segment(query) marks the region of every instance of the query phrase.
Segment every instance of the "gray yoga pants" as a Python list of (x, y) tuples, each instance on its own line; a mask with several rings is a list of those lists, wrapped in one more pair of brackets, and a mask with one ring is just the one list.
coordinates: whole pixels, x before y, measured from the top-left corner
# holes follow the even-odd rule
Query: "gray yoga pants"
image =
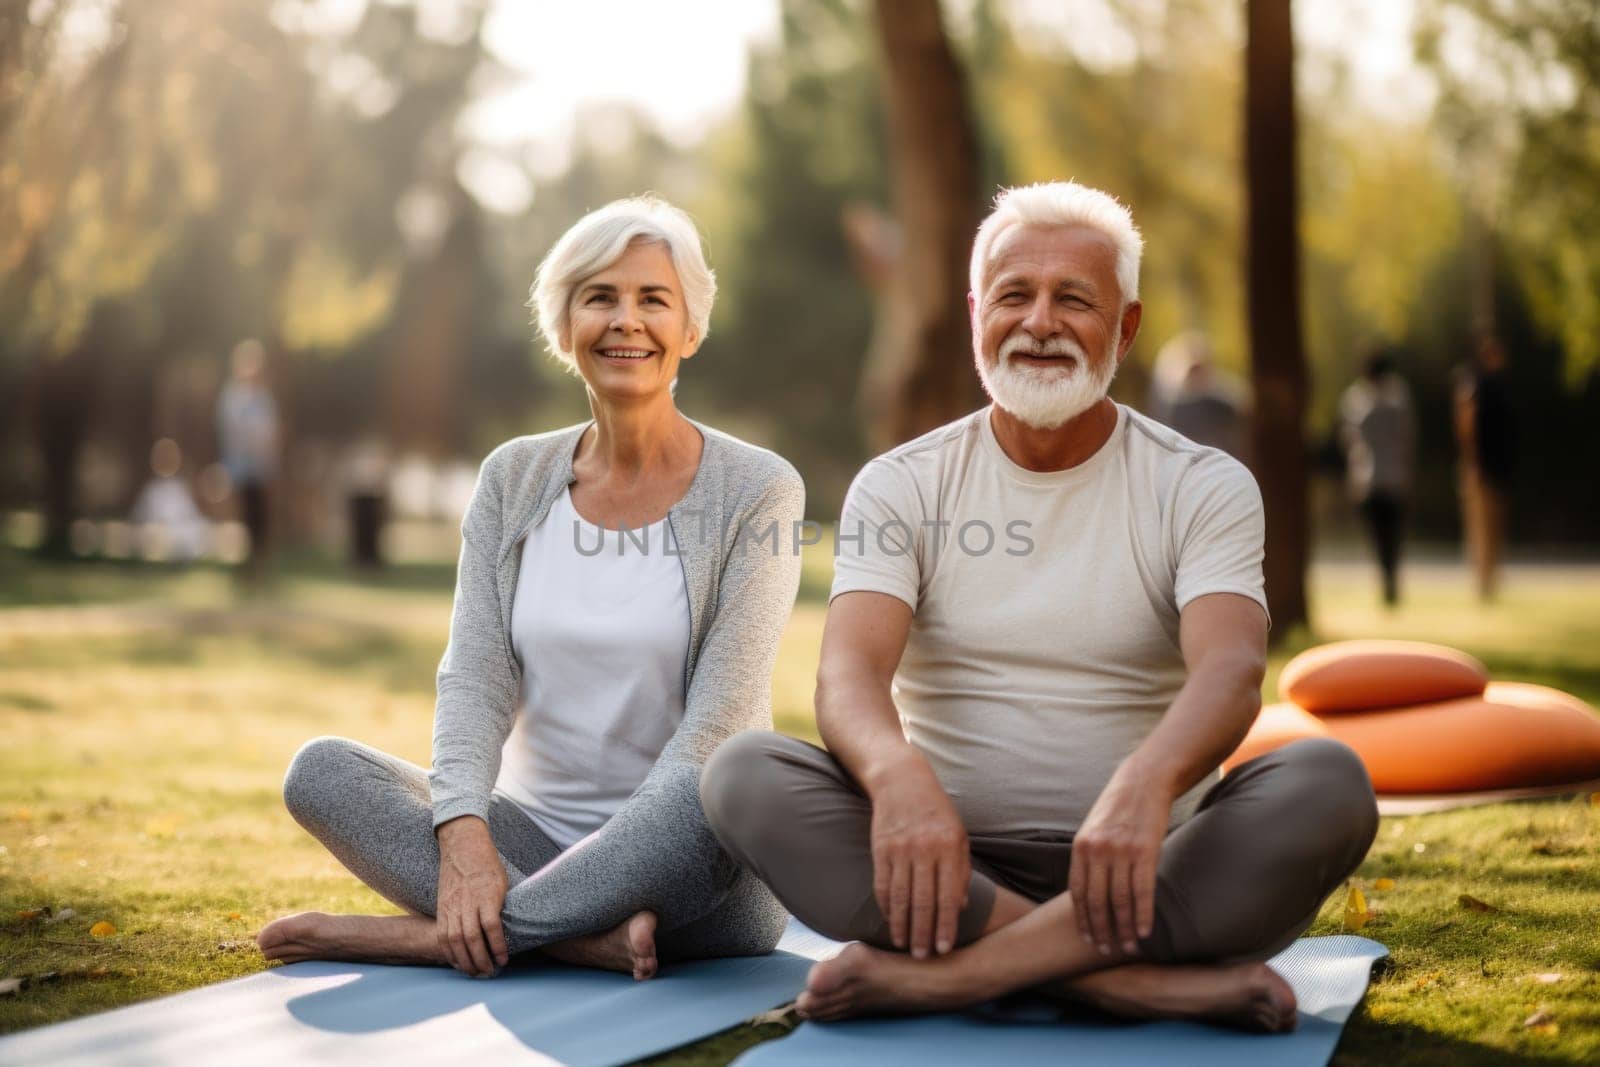
[[(491, 796), (488, 826), (509, 880), (502, 918), (509, 951), (516, 953), (611, 928), (643, 909), (657, 914), (657, 952), (663, 961), (709, 957), (765, 954), (775, 947), (788, 917), (766, 887), (725, 853), (705, 823), (698, 796), (699, 767), (685, 762), (646, 818), (632, 820), (626, 831), (609, 833), (610, 823), (563, 852), (510, 798), (497, 791)], [(432, 916), (436, 911), (439, 859), (427, 773), (421, 767), (358, 743), (335, 736), (309, 741), (293, 758), (284, 785), (285, 802), (293, 817), (369, 887), (413, 914)]]
[[(1205, 794), (1195, 815), (1167, 835), (1159, 859), (1153, 931), (1139, 943), (1144, 958), (1163, 964), (1268, 959), (1307, 929), (1328, 894), (1357, 868), (1375, 836), (1378, 818), (1373, 790), (1361, 761), (1346, 745), (1329, 739), (1309, 738), (1238, 766)], [(765, 731), (750, 731), (727, 741), (706, 765), (701, 794), (709, 822), (730, 853), (770, 885), (781, 902), (804, 923), (829, 937), (891, 947), (889, 928), (874, 897), (870, 801), (830, 754), (808, 743)], [(959, 918), (957, 942), (966, 943), (981, 935), (1000, 885), (1038, 902), (1066, 891), (1073, 835), (1044, 831), (1000, 836), (969, 835), (972, 869), (967, 905)]]

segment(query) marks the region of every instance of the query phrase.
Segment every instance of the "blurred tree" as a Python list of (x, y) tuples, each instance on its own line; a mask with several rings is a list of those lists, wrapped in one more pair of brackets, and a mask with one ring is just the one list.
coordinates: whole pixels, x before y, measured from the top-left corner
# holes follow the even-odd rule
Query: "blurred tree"
[[(0, 247), (0, 309), (4, 310), (6, 362), (22, 366), (43, 473), (49, 548), (62, 549), (74, 511), (78, 455), (90, 427), (147, 427), (152, 364), (198, 325), (249, 315), (267, 294), (258, 287), (212, 285), (197, 290), (177, 283), (182, 273), (205, 278), (231, 256), (246, 250), (264, 262), (263, 278), (285, 262), (303, 170), (285, 135), (303, 116), (307, 98), (292, 75), (298, 58), (266, 16), (250, 5), (212, 1), (188, 5), (32, 4), (24, 27), (27, 91), (7, 101), (5, 170)], [(246, 104), (272, 85), (276, 107), (263, 114)], [(210, 229), (189, 225), (196, 216), (216, 222)]]
[(292, 432), (338, 442), (377, 428), (435, 455), (477, 444), (472, 420), (527, 400), (531, 379), (524, 342), (508, 331), (477, 205), (455, 176), (463, 149), (456, 121), (486, 63), (477, 35), (483, 4), (457, 4), (454, 32), (425, 34), (415, 5), (373, 2), (347, 32), (308, 28), (300, 18), (315, 5), (289, 0), (269, 7), (244, 0), (199, 0), (181, 5), (41, 1), (0, 9), (0, 21), (21, 31), (0, 52), (0, 131), (7, 163), (0, 170), (0, 371), (26, 380), (52, 548), (64, 546), (83, 441), (91, 433), (116, 440), (132, 465), (143, 463), (165, 366), (205, 361), (213, 367), (240, 336), (258, 336), (268, 348)]
[(1254, 389), (1253, 464), (1265, 503), (1267, 538), (1264, 566), (1267, 598), (1274, 620), (1273, 634), (1279, 641), (1308, 619), (1305, 578), (1310, 556), (1307, 451), (1305, 441), (1308, 377), (1302, 340), (1297, 182), (1294, 52), (1290, 0), (1247, 0), (1246, 93), (1246, 186), (1249, 252), (1247, 262), (1251, 381)]
[(684, 379), (687, 387), (722, 405), (731, 425), (769, 442), (805, 472), (812, 512), (823, 515), (837, 505), (865, 454), (855, 399), (871, 329), (871, 299), (853, 271), (841, 220), (849, 204), (886, 202), (884, 127), (870, 21), (848, 0), (781, 0), (780, 39), (752, 50), (744, 110), (728, 143), (716, 147), (727, 168), (718, 197), (701, 205), (724, 288), (716, 327)]
[(1481, 262), (1478, 315), (1485, 321), (1493, 320), (1494, 266), (1507, 268), (1526, 294), (1538, 325), (1564, 345), (1567, 383), (1577, 386), (1600, 367), (1600, 211), (1596, 211), (1596, 191), (1600, 186), (1600, 15), (1593, 0), (1425, 0), (1419, 12), (1418, 55), (1438, 73), (1441, 82), (1440, 121), (1453, 138), (1457, 163), (1469, 196)]
[(889, 129), (888, 152), (896, 226), (873, 243), (869, 234), (857, 241), (879, 264), (866, 266), (869, 275), (881, 274), (877, 323), (862, 380), (861, 397), (867, 440), (878, 452), (913, 438), (976, 408), (983, 398), (970, 362), (971, 342), (966, 303), (970, 251), (979, 219), (979, 145), (967, 98), (966, 80), (946, 38), (937, 0), (875, 0), (874, 20), (882, 53), (882, 83)]

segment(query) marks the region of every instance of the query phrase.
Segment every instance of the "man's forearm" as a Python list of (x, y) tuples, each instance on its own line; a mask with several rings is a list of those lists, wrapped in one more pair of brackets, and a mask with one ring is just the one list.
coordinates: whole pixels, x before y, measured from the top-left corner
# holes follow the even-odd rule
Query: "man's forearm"
[(1242, 741), (1260, 708), (1261, 663), (1253, 655), (1210, 659), (1192, 672), (1160, 723), (1119, 768), (1118, 775), (1131, 775), (1144, 785), (1158, 785), (1176, 799), (1217, 767)]
[(924, 770), (931, 774), (925, 758), (906, 739), (888, 687), (873, 677), (851, 672), (819, 673), (816, 699), (818, 730), (828, 750), (871, 797), (877, 794), (883, 785), (906, 774)]

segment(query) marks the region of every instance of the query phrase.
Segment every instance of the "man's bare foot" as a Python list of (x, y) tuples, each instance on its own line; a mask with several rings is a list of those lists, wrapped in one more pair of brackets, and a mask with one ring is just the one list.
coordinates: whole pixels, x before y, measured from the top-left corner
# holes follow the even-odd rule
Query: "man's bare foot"
[[(1295, 995), (1286, 981), (1263, 963), (1243, 963), (1216, 967), (1192, 966), (1125, 965), (1052, 984), (1054, 989), (1123, 1017), (1194, 1019), (1265, 1032), (1287, 1032), (1297, 1023)], [(922, 961), (855, 942), (834, 958), (814, 965), (795, 1009), (805, 1019), (824, 1021), (860, 1015), (958, 1010), (1005, 993), (1004, 985), (958, 966), (961, 961), (946, 957)]]
[(925, 1012), (956, 1009), (976, 1004), (999, 993), (982, 991), (977, 981), (962, 981), (959, 969), (951, 965), (951, 957), (938, 957), (920, 962), (905, 954), (876, 949), (862, 943), (850, 944), (834, 958), (817, 963), (808, 974), (807, 988), (796, 1001), (796, 1012), (806, 1019), (824, 1021), (865, 1014)]
[(400, 964), (423, 964), (442, 965), (448, 962), (439, 947), (433, 919), (416, 916), (363, 916), (304, 912), (280, 918), (264, 926), (255, 939), (265, 959), (289, 963), (307, 960), (342, 960)]
[(566, 941), (544, 946), (541, 951), (548, 956), (569, 963), (632, 974), (637, 981), (655, 977), (658, 967), (654, 937), (657, 919), (653, 912), (641, 911), (606, 932), (570, 939)]
[(1297, 1025), (1296, 996), (1287, 982), (1264, 963), (1251, 962), (1219, 966), (1168, 966), (1133, 964), (1085, 975), (1059, 984), (1069, 996), (1085, 1001), (1108, 1012), (1130, 1018), (1172, 1018), (1204, 1020), (1245, 1029), (1272, 1032), (1288, 1032)]

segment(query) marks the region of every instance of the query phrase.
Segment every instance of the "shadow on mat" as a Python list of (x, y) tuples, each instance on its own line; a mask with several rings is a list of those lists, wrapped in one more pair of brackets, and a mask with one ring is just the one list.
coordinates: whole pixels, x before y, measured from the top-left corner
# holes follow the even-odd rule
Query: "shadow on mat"
[[(290, 1015), (302, 1023), (327, 1031), (349, 1034), (373, 1033), (404, 1027), (480, 1005), (487, 1009), (507, 1030), (522, 1038), (521, 1029), (546, 1027), (552, 1017), (585, 1011), (634, 991), (636, 984), (629, 976), (599, 971), (542, 965), (511, 968), (494, 979), (476, 979), (447, 968), (390, 967), (361, 964), (356, 980), (296, 997), (286, 1005)], [(305, 967), (271, 972), (288, 981), (350, 972), (352, 965), (320, 964), (315, 971)]]
[(306, 962), (269, 972), (290, 981), (356, 974), (354, 980), (292, 998), (285, 1007), (292, 1018), (318, 1030), (351, 1035), (378, 1033), (481, 1007), (520, 1043), (565, 1062), (624, 1062), (709, 1035), (794, 997), (813, 961), (783, 951), (764, 957), (717, 959), (668, 965), (654, 981), (636, 982), (626, 975), (543, 962), (516, 964), (494, 979), (475, 979), (450, 969)]

